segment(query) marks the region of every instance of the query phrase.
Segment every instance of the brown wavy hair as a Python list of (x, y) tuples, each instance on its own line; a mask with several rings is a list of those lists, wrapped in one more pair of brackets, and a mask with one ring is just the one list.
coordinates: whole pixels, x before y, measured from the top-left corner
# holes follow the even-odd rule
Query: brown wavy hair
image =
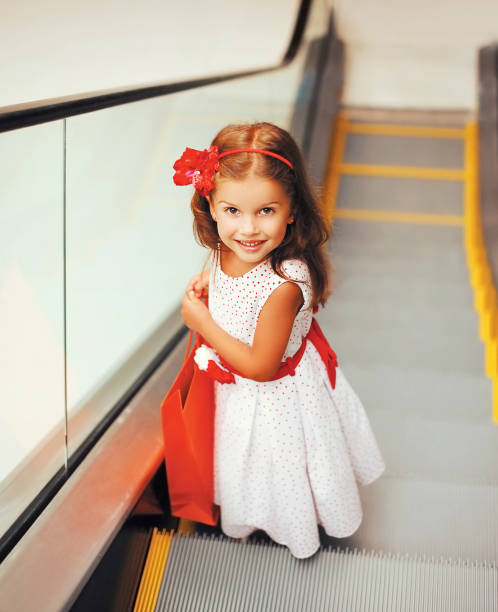
[[(219, 162), (219, 176), (241, 181), (251, 174), (264, 178), (279, 181), (291, 202), (291, 213), (294, 217), (294, 222), (287, 225), (286, 233), (282, 242), (270, 254), (271, 266), (275, 273), (287, 280), (295, 280), (286, 276), (282, 269), (282, 263), (287, 259), (298, 259), (306, 263), (310, 271), (312, 286), (312, 307), (325, 304), (330, 292), (330, 268), (325, 251), (325, 244), (330, 234), (323, 216), (322, 209), (311, 185), (301, 152), (291, 135), (287, 131), (272, 124), (264, 122), (247, 124), (231, 124), (222, 129), (210, 143), (217, 146), (220, 153), (228, 150), (240, 148), (259, 148), (277, 153), (289, 160), (293, 166), (293, 170), (281, 161), (270, 156), (250, 153), (239, 153), (223, 157)], [(194, 217), (193, 227), (196, 240), (202, 245), (211, 249), (217, 254), (220, 244), (216, 223), (211, 217), (208, 198), (202, 196), (196, 191), (190, 204)]]

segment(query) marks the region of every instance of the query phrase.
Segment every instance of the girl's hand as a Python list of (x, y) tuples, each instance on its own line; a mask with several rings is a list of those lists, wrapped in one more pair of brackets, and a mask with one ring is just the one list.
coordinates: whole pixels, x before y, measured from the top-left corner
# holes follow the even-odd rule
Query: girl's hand
[(209, 320), (211, 320), (211, 316), (207, 307), (204, 302), (199, 299), (195, 294), (194, 290), (192, 290), (184, 296), (182, 300), (182, 310), (181, 312), (183, 320), (186, 326), (202, 335), (204, 327)]
[(207, 297), (209, 288), (209, 280), (210, 270), (203, 270), (202, 274), (198, 274), (193, 277), (190, 280), (186, 288), (185, 292), (188, 296), (192, 290), (194, 293), (198, 298)]

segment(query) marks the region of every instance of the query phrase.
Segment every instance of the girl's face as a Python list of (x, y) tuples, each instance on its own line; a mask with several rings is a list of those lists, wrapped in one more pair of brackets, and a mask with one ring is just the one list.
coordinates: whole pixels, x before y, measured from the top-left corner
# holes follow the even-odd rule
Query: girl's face
[(211, 193), (209, 198), (211, 215), (217, 223), (218, 235), (224, 245), (228, 248), (243, 267), (256, 265), (264, 260), (282, 241), (285, 235), (287, 225), (295, 220), (291, 214), (291, 202), (280, 183), (274, 180), (251, 175), (243, 180), (226, 179), (217, 176), (215, 189)]

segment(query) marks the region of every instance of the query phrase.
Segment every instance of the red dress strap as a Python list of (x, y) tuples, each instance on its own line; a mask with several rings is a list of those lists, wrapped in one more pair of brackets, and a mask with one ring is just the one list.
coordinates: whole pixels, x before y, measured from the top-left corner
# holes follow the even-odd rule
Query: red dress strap
[[(295, 370), (304, 353), (308, 336), (304, 336), (300, 347), (294, 355), (287, 358), (280, 365), (276, 373), (270, 380), (277, 380), (288, 375), (293, 376), (295, 375)], [(220, 363), (232, 373), (242, 377), (245, 377), (236, 370), (220, 356), (219, 357)]]
[[(333, 389), (335, 388), (336, 376), (337, 358), (335, 353), (330, 346), (317, 322), (313, 316), (310, 329), (295, 354), (285, 359), (280, 365), (276, 373), (270, 380), (275, 381), (288, 375), (295, 376), (295, 370), (301, 359), (306, 347), (306, 343), (308, 340), (312, 342), (326, 367), (331, 385)], [(233, 368), (220, 356), (218, 356), (221, 363), (225, 369), (219, 367), (214, 361), (210, 360), (208, 365), (207, 372), (212, 379), (224, 383), (230, 383), (235, 382), (234, 374), (243, 377), (243, 375)]]
[(337, 356), (330, 346), (315, 318), (313, 317), (310, 329), (307, 335), (309, 340), (313, 343), (321, 358), (326, 367), (331, 385), (333, 389), (335, 388), (336, 378), (336, 369), (338, 365)]

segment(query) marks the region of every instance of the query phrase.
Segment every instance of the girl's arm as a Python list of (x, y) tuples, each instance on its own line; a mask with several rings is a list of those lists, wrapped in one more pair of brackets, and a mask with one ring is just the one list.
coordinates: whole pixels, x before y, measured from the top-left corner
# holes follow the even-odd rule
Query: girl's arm
[(213, 319), (204, 303), (191, 293), (184, 297), (182, 303), (182, 315), (187, 326), (201, 334), (206, 340), (231, 366), (245, 377), (262, 382), (270, 380), (276, 372), (280, 364), (289, 339), (295, 317), (303, 301), (302, 292), (295, 282), (285, 282), (272, 292), (262, 309), (257, 324), (252, 347), (236, 339), (222, 329)]

